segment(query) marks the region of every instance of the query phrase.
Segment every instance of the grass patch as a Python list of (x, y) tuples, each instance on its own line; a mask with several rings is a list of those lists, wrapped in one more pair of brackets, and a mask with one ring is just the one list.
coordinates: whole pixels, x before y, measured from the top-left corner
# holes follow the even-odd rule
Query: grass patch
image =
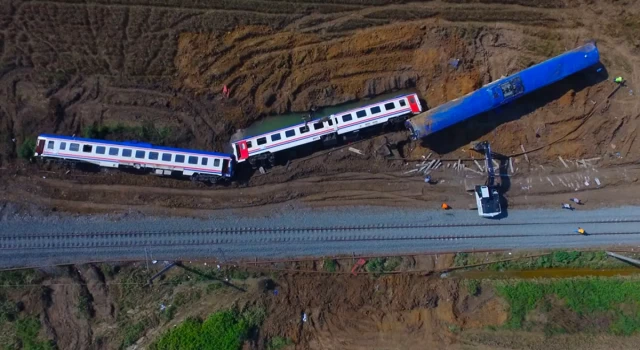
[(175, 349), (194, 350), (235, 350), (240, 349), (243, 343), (249, 336), (251, 329), (262, 323), (266, 312), (262, 309), (251, 309), (242, 313), (232, 310), (220, 311), (211, 315), (204, 321), (194, 318), (190, 318), (177, 327), (167, 332), (157, 341), (150, 346), (150, 349), (157, 350), (171, 350)]
[(161, 315), (163, 319), (167, 322), (171, 321), (174, 318), (177, 311), (177, 306), (173, 305), (171, 305), (164, 310)]
[(469, 294), (475, 296), (479, 294), (480, 290), (480, 281), (475, 279), (471, 279), (469, 280), (465, 280), (464, 283), (467, 290)]
[(225, 285), (223, 283), (219, 282), (216, 281), (208, 284), (205, 291), (207, 295), (208, 294), (211, 294), (220, 289), (224, 288)]
[(467, 253), (461, 252), (456, 254), (454, 258), (454, 266), (456, 267), (460, 267), (468, 265), (469, 254)]
[(625, 267), (627, 265), (615, 259), (608, 258), (604, 251), (587, 252), (573, 251), (556, 251), (551, 254), (532, 258), (523, 258), (515, 260), (494, 263), (486, 265), (481, 269), (488, 269), (496, 271), (513, 270), (525, 270), (549, 268), (612, 268)]
[(0, 272), (0, 286), (7, 287), (11, 287), (35, 284), (39, 281), (40, 275), (34, 270), (28, 269), (30, 270), (20, 270), (8, 271)]
[(197, 290), (189, 289), (185, 291), (181, 291), (175, 294), (172, 304), (178, 307), (181, 306), (188, 304), (200, 299), (202, 295), (201, 291), (199, 290)]
[(337, 264), (335, 260), (333, 259), (324, 259), (323, 262), (323, 269), (326, 271), (331, 273), (336, 272), (337, 268)]
[(147, 319), (143, 319), (143, 320), (127, 326), (123, 327), (123, 335), (124, 335), (121, 348), (125, 348), (134, 344), (142, 335), (148, 327), (149, 323)]
[(16, 335), (22, 345), (21, 349), (38, 350), (44, 350), (55, 349), (53, 342), (45, 340), (40, 340), (38, 336), (41, 326), (40, 321), (34, 317), (28, 317), (15, 322)]
[(100, 139), (110, 139), (122, 141), (131, 140), (140, 140), (160, 145), (165, 145), (170, 142), (169, 138), (172, 134), (171, 129), (167, 127), (156, 127), (153, 122), (147, 121), (140, 126), (131, 126), (120, 123), (113, 125), (102, 125), (94, 124), (84, 127), (81, 133), (82, 137)]
[(537, 307), (538, 303), (542, 301), (545, 296), (553, 294), (564, 301), (566, 306), (571, 310), (582, 316), (588, 316), (598, 312), (611, 312), (614, 318), (609, 330), (611, 333), (629, 335), (637, 332), (640, 328), (640, 316), (637, 312), (629, 313), (621, 311), (621, 305), (630, 306), (637, 311), (640, 298), (640, 281), (614, 278), (603, 279), (597, 278), (573, 279), (554, 280), (547, 282), (540, 282), (522, 281), (515, 283), (499, 283), (496, 287), (498, 291), (510, 304), (510, 316), (505, 325), (507, 328), (518, 329), (522, 328), (526, 315)]
[(279, 350), (289, 345), (293, 344), (293, 343), (291, 339), (278, 336), (274, 336), (276, 337), (271, 338), (268, 343), (266, 349), (269, 350)]
[(387, 272), (391, 272), (395, 270), (402, 262), (402, 258), (398, 257), (393, 257), (389, 258), (374, 258), (369, 260), (365, 265), (365, 269), (369, 272), (375, 275), (379, 275)]

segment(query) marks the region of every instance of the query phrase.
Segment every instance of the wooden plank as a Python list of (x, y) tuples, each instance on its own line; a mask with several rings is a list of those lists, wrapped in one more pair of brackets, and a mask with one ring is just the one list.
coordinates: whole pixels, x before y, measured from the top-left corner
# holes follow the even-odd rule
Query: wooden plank
[(523, 152), (525, 158), (528, 163), (529, 163), (529, 159), (525, 149), (523, 145), (521, 144), (520, 146)]

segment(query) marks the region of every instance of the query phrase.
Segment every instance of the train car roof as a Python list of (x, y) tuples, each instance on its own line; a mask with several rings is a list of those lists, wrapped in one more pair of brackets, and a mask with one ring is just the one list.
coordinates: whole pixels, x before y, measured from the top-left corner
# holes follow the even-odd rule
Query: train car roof
[(49, 134), (40, 134), (39, 137), (53, 138), (71, 141), (90, 142), (111, 145), (115, 145), (123, 147), (130, 147), (147, 148), (157, 150), (171, 151), (195, 154), (217, 156), (221, 157), (232, 158), (230, 154), (221, 153), (187, 149), (158, 146), (148, 143), (133, 141), (129, 141), (121, 142), (77, 137)]
[[(391, 97), (386, 96), (382, 99), (378, 100), (375, 97), (371, 99), (367, 100), (352, 102), (355, 103), (364, 103), (360, 106), (356, 107), (349, 107), (343, 111), (338, 112), (333, 114), (334, 115), (347, 113), (362, 109), (370, 105), (383, 103), (392, 100), (412, 95), (417, 95), (417, 92), (410, 92), (408, 93), (404, 93)], [(305, 122), (296, 122), (265, 132), (257, 132), (246, 134), (237, 135), (238, 133), (232, 135), (230, 142), (234, 143), (252, 138), (277, 132), (287, 129), (305, 125)], [(329, 115), (323, 115), (315, 118), (308, 121), (307, 124), (312, 124), (324, 118), (330, 117), (332, 114)]]

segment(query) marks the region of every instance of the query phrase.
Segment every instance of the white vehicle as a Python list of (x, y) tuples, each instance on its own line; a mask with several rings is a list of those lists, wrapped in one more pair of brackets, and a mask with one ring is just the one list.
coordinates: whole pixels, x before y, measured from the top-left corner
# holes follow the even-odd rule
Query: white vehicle
[(337, 136), (372, 126), (394, 121), (403, 122), (408, 114), (419, 114), (423, 110), (416, 93), (398, 96), (384, 101), (374, 103), (328, 116), (293, 125), (280, 129), (255, 135), (245, 136), (241, 139), (232, 140), (231, 144), (236, 161), (240, 163), (248, 160), (254, 165), (257, 160), (269, 160), (273, 162), (273, 154), (277, 152), (300, 146), (317, 141), (337, 141)]
[(46, 134), (41, 134), (37, 140), (35, 156), (45, 159), (55, 160), (72, 163), (82, 162), (108, 168), (124, 168), (147, 169), (157, 175), (190, 176), (192, 180), (207, 181), (214, 183), (221, 179), (233, 177), (233, 159), (231, 155), (219, 153), (155, 146), (147, 143), (129, 142), (119, 142)]
[(486, 185), (480, 185), (476, 186), (474, 191), (475, 195), (477, 208), (479, 216), (484, 217), (491, 218), (499, 216), (502, 213), (500, 201), (500, 195), (494, 183), (495, 175), (492, 158), (491, 148), (489, 142), (485, 141), (477, 144), (474, 148), (476, 151), (485, 153), (485, 167), (487, 170), (488, 176)]

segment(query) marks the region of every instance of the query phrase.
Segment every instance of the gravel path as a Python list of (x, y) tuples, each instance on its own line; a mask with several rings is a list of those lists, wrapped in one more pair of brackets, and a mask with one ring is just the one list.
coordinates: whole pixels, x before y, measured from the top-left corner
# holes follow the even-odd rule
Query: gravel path
[[(500, 220), (481, 219), (472, 211), (415, 211), (360, 207), (348, 211), (296, 209), (282, 207), (270, 215), (248, 217), (229, 212), (220, 212), (208, 219), (117, 217), (104, 216), (31, 218), (9, 217), (0, 222), (0, 267), (30, 266), (103, 260), (143, 259), (147, 257), (158, 260), (209, 258), (233, 259), (240, 258), (278, 258), (308, 256), (329, 256), (347, 254), (388, 254), (463, 251), (491, 249), (525, 249), (640, 245), (640, 207), (629, 207), (591, 211), (533, 210), (510, 211), (507, 218)], [(591, 235), (581, 236), (573, 232), (580, 225)]]

